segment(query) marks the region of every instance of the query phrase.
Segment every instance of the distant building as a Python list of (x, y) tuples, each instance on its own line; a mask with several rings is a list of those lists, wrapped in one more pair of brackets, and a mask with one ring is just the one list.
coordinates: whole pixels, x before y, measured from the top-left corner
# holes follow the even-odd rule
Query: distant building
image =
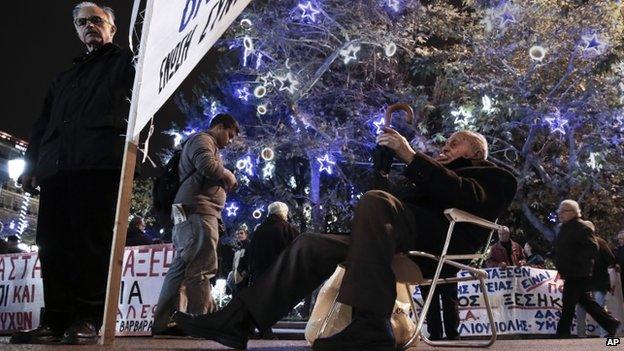
[(25, 242), (30, 242), (34, 241), (39, 201), (37, 196), (32, 197), (26, 194), (16, 183), (14, 179), (21, 173), (22, 160), (28, 144), (24, 141), (4, 132), (0, 132), (0, 221), (4, 225), (0, 236), (5, 237), (12, 234), (19, 234)]

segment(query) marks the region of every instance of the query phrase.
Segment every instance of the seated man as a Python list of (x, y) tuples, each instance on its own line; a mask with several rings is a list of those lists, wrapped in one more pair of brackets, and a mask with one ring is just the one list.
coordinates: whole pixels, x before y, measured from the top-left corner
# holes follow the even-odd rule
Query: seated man
[[(390, 318), (396, 298), (396, 286), (391, 264), (395, 253), (418, 250), (439, 254), (443, 247), (449, 222), (442, 212), (447, 208), (459, 208), (491, 221), (502, 214), (511, 202), (516, 192), (516, 180), (510, 173), (485, 160), (488, 152), (486, 139), (478, 133), (466, 131), (457, 132), (448, 139), (439, 156), (435, 159), (412, 149), (407, 140), (393, 129), (384, 128), (384, 133), (378, 136), (377, 141), (380, 145), (389, 147), (397, 157), (408, 165), (405, 174), (414, 184), (413, 202), (402, 201), (386, 192), (376, 190), (365, 193), (355, 208), (351, 236), (301, 234), (252, 286), (244, 290), (223, 309), (211, 315), (193, 316), (178, 312), (173, 316), (178, 326), (190, 335), (214, 340), (230, 347), (246, 348), (250, 326), (254, 325), (261, 330), (269, 328), (332, 274), (339, 263), (346, 264), (346, 270), (337, 301), (353, 307), (353, 321), (341, 332), (333, 336), (316, 340), (313, 346), (314, 350), (395, 350), (395, 342), (390, 323)], [(449, 254), (474, 253), (485, 244), (489, 232), (467, 224), (456, 224), (455, 234), (449, 248)], [(432, 275), (436, 263), (421, 261), (420, 265), (424, 272)]]

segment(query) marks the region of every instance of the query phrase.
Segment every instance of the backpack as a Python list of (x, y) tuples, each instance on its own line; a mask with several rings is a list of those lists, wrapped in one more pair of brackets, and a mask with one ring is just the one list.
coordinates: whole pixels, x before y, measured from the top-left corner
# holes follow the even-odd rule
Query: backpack
[(184, 144), (179, 150), (175, 150), (171, 158), (165, 166), (161, 174), (155, 179), (152, 190), (152, 205), (158, 221), (164, 228), (168, 227), (172, 224), (171, 215), (171, 210), (177, 193), (182, 183), (195, 173), (195, 170), (189, 173), (185, 178), (180, 181), (178, 168)]

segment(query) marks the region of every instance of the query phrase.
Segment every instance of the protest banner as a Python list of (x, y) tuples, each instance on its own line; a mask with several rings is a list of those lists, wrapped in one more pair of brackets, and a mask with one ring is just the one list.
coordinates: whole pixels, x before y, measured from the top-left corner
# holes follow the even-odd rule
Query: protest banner
[[(487, 268), (488, 277), (485, 286), (492, 305), (499, 334), (554, 334), (560, 314), (563, 283), (556, 271), (524, 267)], [(154, 313), (164, 278), (174, 258), (174, 250), (171, 244), (125, 247), (119, 297), (117, 302), (115, 336), (150, 336)], [(40, 311), (44, 305), (40, 263), (36, 253), (0, 255), (0, 334), (7, 334), (20, 330), (32, 329), (39, 325)], [(460, 310), (460, 335), (465, 336), (488, 335), (491, 331), (477, 280), (458, 284), (458, 291)], [(611, 314), (622, 321), (624, 313), (619, 273), (611, 271), (613, 290), (607, 296), (607, 306)], [(588, 316), (587, 335), (597, 335), (596, 323)], [(418, 307), (423, 303), (418, 288), (414, 294)], [(462, 277), (466, 272), (458, 272)]]

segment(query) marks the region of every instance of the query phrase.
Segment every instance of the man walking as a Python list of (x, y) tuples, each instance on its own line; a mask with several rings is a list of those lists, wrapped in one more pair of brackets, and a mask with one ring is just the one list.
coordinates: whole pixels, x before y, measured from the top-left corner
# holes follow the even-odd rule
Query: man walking
[(556, 242), (556, 266), (561, 277), (565, 280), (562, 299), (563, 306), (556, 333), (559, 338), (570, 338), (570, 330), (577, 302), (581, 305), (607, 333), (608, 336), (613, 336), (621, 323), (608, 314), (596, 301), (590, 294), (591, 282), (595, 259), (598, 253), (598, 246), (594, 234), (594, 227), (592, 223), (581, 219), (581, 211), (577, 202), (573, 200), (563, 200), (560, 205), (557, 212), (561, 226)]
[(58, 75), (48, 90), (41, 114), (33, 126), (26, 155), (27, 168), (19, 180), (26, 192), (37, 193), (36, 186), (41, 189), (36, 241), (41, 262), (45, 309), (40, 318), (40, 326), (32, 331), (14, 333), (10, 343), (46, 343), (89, 344), (96, 343), (102, 322), (110, 252), (123, 151), (130, 92), (134, 78), (133, 54), (129, 50), (120, 48), (112, 43), (116, 30), (113, 10), (90, 2), (82, 2), (73, 9), (73, 21), (79, 39), (86, 45), (87, 53), (74, 60), (73, 66)]
[(176, 252), (176, 256), (167, 273), (157, 304), (152, 331), (154, 336), (178, 336), (182, 334), (170, 319), (173, 312), (177, 310), (195, 314), (212, 313), (216, 307), (212, 298), (210, 279), (216, 275), (218, 267), (217, 246), (219, 235), (219, 224), (222, 210), (226, 200), (226, 193), (236, 188), (237, 182), (233, 173), (224, 167), (218, 151), (227, 146), (239, 132), (238, 122), (229, 114), (219, 114), (213, 118), (207, 132), (201, 132), (190, 136), (183, 146), (178, 167), (181, 184), (174, 201), (173, 210), (174, 225), (172, 239)]

